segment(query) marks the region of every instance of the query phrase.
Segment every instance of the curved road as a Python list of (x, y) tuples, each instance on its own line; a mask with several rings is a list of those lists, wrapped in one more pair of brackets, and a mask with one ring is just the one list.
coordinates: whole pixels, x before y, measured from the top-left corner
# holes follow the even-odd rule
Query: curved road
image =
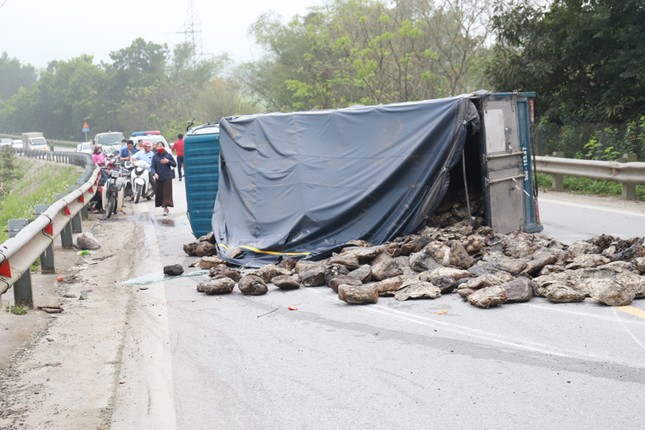
[[(133, 390), (132, 384), (117, 394), (112, 428), (163, 428), (194, 429), (399, 429), (462, 428), (645, 428), (645, 418), (640, 409), (645, 399), (645, 305), (642, 300), (622, 309), (600, 306), (590, 302), (556, 305), (537, 298), (526, 304), (505, 305), (496, 309), (480, 310), (463, 302), (456, 293), (433, 300), (398, 302), (392, 298), (381, 298), (375, 306), (351, 306), (341, 302), (327, 287), (305, 288), (285, 293), (272, 287), (266, 296), (244, 297), (237, 291), (227, 296), (205, 296), (194, 288), (202, 277), (184, 277), (152, 284), (147, 292), (155, 296), (154, 318), (142, 318), (136, 323), (142, 338), (126, 346), (124, 357), (136, 357), (136, 350), (155, 350), (154, 354), (124, 363), (123, 374), (138, 375), (147, 382)], [(642, 205), (625, 213), (622, 201), (610, 210), (596, 207), (588, 200), (567, 203), (553, 194), (541, 198), (540, 206), (545, 232), (566, 243), (601, 232), (632, 237), (643, 234), (645, 219)], [(178, 207), (165, 219), (149, 203), (135, 206), (136, 215), (151, 243), (159, 243), (159, 258), (164, 265), (178, 263), (186, 267), (195, 260), (182, 253), (182, 244), (194, 241), (185, 213), (182, 183), (175, 182), (175, 197)]]

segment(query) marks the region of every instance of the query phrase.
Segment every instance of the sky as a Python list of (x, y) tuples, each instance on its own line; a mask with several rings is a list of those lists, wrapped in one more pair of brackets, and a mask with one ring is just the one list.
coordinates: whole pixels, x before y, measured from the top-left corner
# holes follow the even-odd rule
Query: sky
[(95, 65), (102, 61), (110, 62), (109, 53), (128, 47), (136, 38), (141, 37), (147, 42), (166, 43), (170, 48), (186, 40), (185, 30), (189, 15), (189, 7), (192, 2), (196, 27), (201, 29), (201, 45), (204, 53), (215, 55), (228, 53), (236, 63), (257, 59), (262, 53), (248, 33), (249, 26), (263, 13), (272, 11), (281, 16), (284, 23), (296, 14), (303, 15), (311, 7), (323, 4), (322, 0), (0, 0), (0, 53), (7, 52), (9, 58), (17, 58), (22, 64), (30, 64), (38, 69), (46, 67), (50, 60), (68, 60), (83, 54), (93, 55)]

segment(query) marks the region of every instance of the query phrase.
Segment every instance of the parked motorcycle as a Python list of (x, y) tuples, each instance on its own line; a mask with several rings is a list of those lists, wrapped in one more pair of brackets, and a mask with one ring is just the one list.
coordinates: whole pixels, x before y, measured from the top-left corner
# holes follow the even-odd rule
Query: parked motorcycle
[(150, 181), (149, 170), (150, 165), (145, 160), (136, 160), (130, 174), (130, 181), (132, 185), (132, 190), (135, 204), (139, 202), (140, 198), (143, 197), (150, 200), (154, 194), (154, 190)]
[(110, 218), (114, 214), (122, 208), (125, 191), (125, 186), (128, 178), (123, 175), (121, 170), (114, 169), (107, 171), (108, 175), (105, 184), (102, 188), (102, 202), (104, 210), (105, 210), (106, 218)]

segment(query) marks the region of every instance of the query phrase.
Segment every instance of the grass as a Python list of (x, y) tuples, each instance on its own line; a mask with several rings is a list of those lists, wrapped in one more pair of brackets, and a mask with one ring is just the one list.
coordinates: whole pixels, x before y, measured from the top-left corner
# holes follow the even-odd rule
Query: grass
[(9, 313), (11, 313), (15, 315), (23, 315), (27, 313), (27, 308), (23, 306), (18, 305), (14, 305), (12, 306), (6, 306), (5, 311)]
[[(622, 194), (622, 188), (621, 184), (617, 182), (564, 176), (564, 190), (567, 191), (581, 194), (620, 197)], [(552, 176), (548, 174), (538, 173), (537, 176), (539, 189), (552, 189)], [(645, 201), (645, 185), (636, 185), (636, 199), (640, 201)]]
[(8, 239), (7, 222), (11, 219), (21, 219), (34, 220), (34, 207), (39, 204), (45, 204), (49, 205), (55, 202), (57, 194), (67, 194), (69, 187), (75, 183), (82, 173), (82, 169), (76, 166), (67, 165), (23, 158), (15, 158), (14, 162), (13, 177), (2, 184), (3, 194), (0, 198), (0, 224), (2, 228), (0, 232), (0, 244)]

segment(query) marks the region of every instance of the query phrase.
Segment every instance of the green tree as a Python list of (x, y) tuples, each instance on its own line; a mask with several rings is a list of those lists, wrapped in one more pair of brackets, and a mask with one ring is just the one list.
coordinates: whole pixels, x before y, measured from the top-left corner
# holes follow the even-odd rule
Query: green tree
[(37, 76), (34, 67), (30, 65), (22, 65), (19, 60), (14, 58), (9, 58), (7, 53), (4, 51), (0, 57), (0, 75), (3, 79), (0, 79), (0, 99), (8, 99), (16, 93), (21, 87), (28, 88), (32, 86), (37, 81)]
[(245, 65), (238, 75), (266, 107), (274, 110), (335, 108), (357, 103), (368, 104), (416, 100), (440, 97), (479, 89), (484, 82), (483, 65), (488, 52), (486, 48), (487, 35), (484, 17), (490, 8), (490, 1), (447, 1), (432, 5), (422, 0), (401, 0), (394, 2), (371, 0), (332, 0), (322, 6), (312, 8), (307, 15), (294, 17), (287, 25), (282, 25), (274, 15), (263, 15), (250, 29), (257, 42), (266, 49), (266, 55), (261, 61)]
[(498, 37), (493, 60), (487, 70), (496, 89), (515, 89), (538, 91), (539, 110), (552, 121), (562, 123), (581, 121), (620, 122), (637, 118), (645, 106), (645, 46), (645, 3), (641, 0), (555, 0), (548, 9), (521, 2), (508, 8), (500, 6), (493, 22)]

